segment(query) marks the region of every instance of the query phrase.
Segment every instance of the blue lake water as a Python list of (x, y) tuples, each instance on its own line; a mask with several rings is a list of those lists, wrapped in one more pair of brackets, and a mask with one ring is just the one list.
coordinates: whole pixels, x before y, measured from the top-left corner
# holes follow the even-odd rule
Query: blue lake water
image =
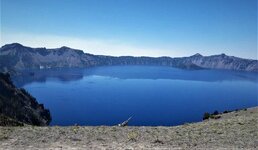
[(185, 70), (168, 67), (144, 66), (112, 66), (110, 67), (99, 67), (83, 69), (70, 69), (48, 70), (30, 71), (24, 72), (24, 75), (14, 78), (14, 82), (17, 86), (22, 87), (29, 91), (39, 102), (44, 104), (46, 108), (50, 109), (52, 120), (51, 125), (72, 125), (76, 124), (83, 125), (115, 125), (123, 121), (132, 116), (132, 119), (128, 125), (141, 125), (154, 126), (163, 125), (167, 126), (183, 124), (183, 123), (201, 121), (204, 112), (209, 112), (239, 109), (250, 107), (258, 105), (258, 99), (257, 95), (258, 91), (258, 74), (241, 72), (214, 70)]

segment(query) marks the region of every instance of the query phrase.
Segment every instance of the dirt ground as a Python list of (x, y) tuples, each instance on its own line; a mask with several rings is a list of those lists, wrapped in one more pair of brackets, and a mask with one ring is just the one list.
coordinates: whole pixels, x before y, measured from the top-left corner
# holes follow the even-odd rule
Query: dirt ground
[(88, 126), (78, 126), (62, 127), (58, 126), (44, 127), (27, 126), (21, 127), (0, 127), (0, 150), (13, 149), (25, 150), (32, 149), (75, 149), (73, 150), (82, 149), (95, 149), (93, 150), (102, 149), (258, 149), (258, 107), (242, 110), (221, 115), (222, 117), (218, 119), (211, 119), (206, 121), (178, 126), (170, 127), (135, 127), (131, 126), (127, 127), (105, 126), (98, 126), (94, 127)]

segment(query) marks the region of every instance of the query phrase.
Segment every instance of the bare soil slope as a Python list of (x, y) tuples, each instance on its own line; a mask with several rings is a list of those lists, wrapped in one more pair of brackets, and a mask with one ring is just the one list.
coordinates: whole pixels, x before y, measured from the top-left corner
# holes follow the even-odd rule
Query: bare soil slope
[(203, 122), (188, 124), (172, 127), (118, 127), (96, 126), (98, 127), (81, 126), (59, 127), (60, 126), (46, 127), (25, 126), (21, 127), (0, 127), (0, 149), (6, 150), (7, 149), (150, 149), (148, 148), (163, 149), (258, 149), (258, 107), (245, 110), (223, 114), (220, 119), (203, 121)]

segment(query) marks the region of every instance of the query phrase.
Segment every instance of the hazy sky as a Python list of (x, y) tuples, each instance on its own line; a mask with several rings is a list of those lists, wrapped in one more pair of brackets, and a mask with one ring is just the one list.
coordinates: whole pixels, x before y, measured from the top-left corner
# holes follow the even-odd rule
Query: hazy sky
[(1, 45), (16, 42), (33, 47), (45, 47), (50, 48), (64, 46), (80, 49), (93, 54), (120, 55), (169, 56), (173, 57), (180, 56), (188, 56), (198, 52), (204, 55), (208, 55), (224, 53), (241, 57), (257, 59), (257, 0), (1, 0)]

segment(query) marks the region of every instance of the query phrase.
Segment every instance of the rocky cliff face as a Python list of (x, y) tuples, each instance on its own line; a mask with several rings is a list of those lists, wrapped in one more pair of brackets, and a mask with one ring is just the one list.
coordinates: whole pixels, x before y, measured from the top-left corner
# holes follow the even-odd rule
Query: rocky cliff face
[(82, 51), (68, 48), (69, 47), (62, 47), (58, 49), (35, 48), (25, 47), (16, 43), (15, 44), (11, 44), (3, 46), (0, 51), (0, 67), (8, 69), (19, 69), (17, 70), (29, 68), (27, 69), (48, 68), (69, 67), (84, 67), (88, 66), (93, 65), (94, 61), (92, 60), (91, 56), (83, 53)]
[[(0, 73), (0, 114), (1, 118), (7, 118), (7, 117), (22, 123), (33, 125), (43, 126), (49, 124), (51, 120), (51, 118), (49, 110), (45, 109), (43, 105), (44, 104), (39, 104), (34, 97), (33, 97), (27, 92), (23, 89), (19, 89), (15, 87), (10, 79), (10, 75), (6, 74)], [(3, 126), (7, 122), (1, 122)]]
[(199, 54), (197, 54), (186, 58), (186, 59), (194, 64), (204, 68), (215, 69), (225, 69), (234, 70), (245, 71), (258, 72), (258, 61), (256, 60), (244, 59), (232, 56), (228, 56), (224, 54), (209, 56), (203, 56)]
[(225, 55), (225, 54), (209, 56), (203, 56), (199, 54), (194, 55), (189, 57), (173, 58), (169, 57), (159, 57), (155, 58), (151, 57), (136, 57), (126, 56), (118, 57), (95, 55), (82, 52), (84, 51), (69, 48), (67, 47), (63, 47), (55, 49), (35, 48), (26, 47), (17, 43), (2, 46), (0, 50), (0, 71), (7, 71), (27, 69), (59, 68), (84, 67), (96, 66), (111, 65), (155, 65), (168, 66), (186, 69), (199, 69), (203, 68), (214, 69), (225, 69), (243, 71), (247, 71), (258, 72), (258, 61), (254, 60), (244, 59)]

